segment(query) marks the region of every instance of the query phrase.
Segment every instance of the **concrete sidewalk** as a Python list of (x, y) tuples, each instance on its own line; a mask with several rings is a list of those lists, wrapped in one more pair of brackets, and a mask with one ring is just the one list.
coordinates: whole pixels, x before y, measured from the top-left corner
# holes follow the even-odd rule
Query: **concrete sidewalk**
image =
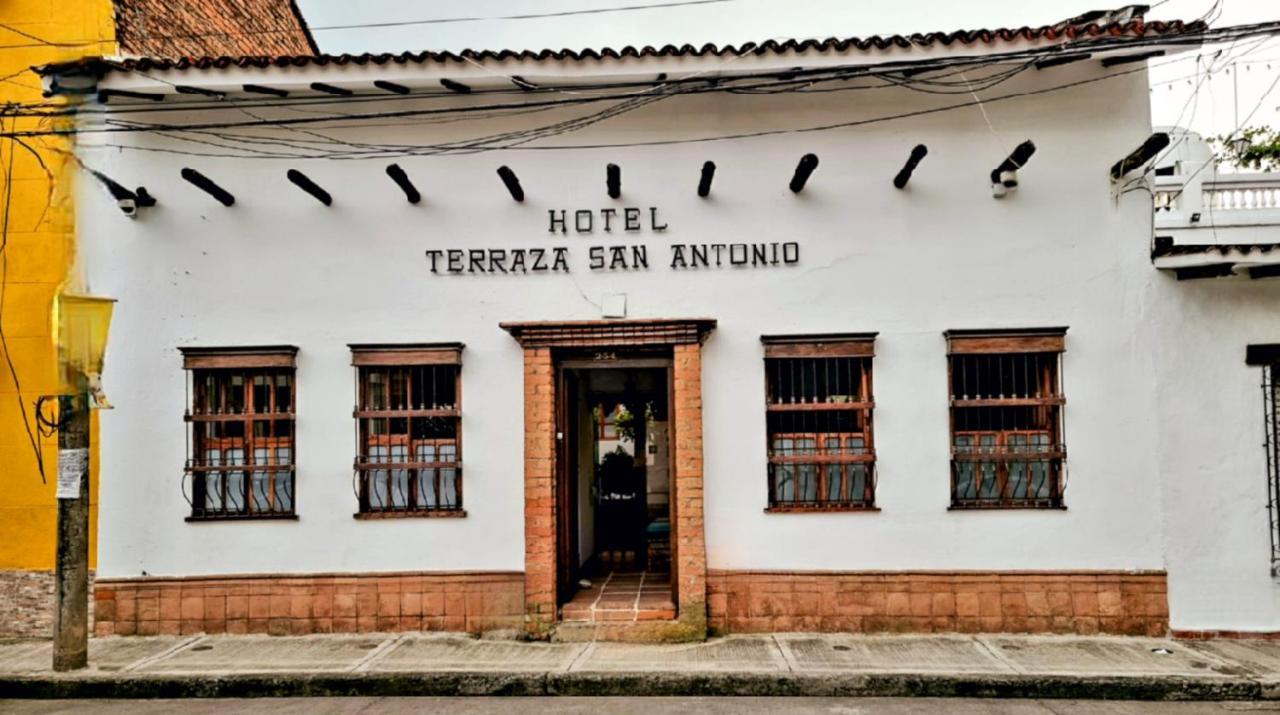
[(111, 637), (91, 641), (91, 668), (73, 675), (50, 672), (51, 644), (47, 641), (0, 641), (0, 698), (203, 697), (449, 695), (766, 695), (1075, 698), (1225, 700), (1280, 699), (1280, 641), (1180, 641), (1139, 638), (1046, 636), (882, 636), (790, 634), (727, 637), (685, 646), (606, 643), (558, 644), (476, 639), (460, 635), (408, 633), (283, 637), (257, 636)]

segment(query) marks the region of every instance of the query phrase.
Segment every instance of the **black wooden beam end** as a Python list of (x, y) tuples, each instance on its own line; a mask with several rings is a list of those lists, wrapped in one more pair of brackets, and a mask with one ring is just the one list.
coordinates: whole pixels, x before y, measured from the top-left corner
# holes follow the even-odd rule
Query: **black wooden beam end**
[(504, 165), (497, 170), (498, 175), (515, 201), (521, 202), (525, 199), (525, 194), (515, 173), (508, 167)]
[(1031, 140), (1027, 140), (1015, 147), (1012, 153), (997, 166), (992, 173), (992, 183), (1001, 183), (1008, 188), (1013, 188), (1017, 186), (1017, 180), (1013, 173), (1024, 166), (1037, 149)]
[(1092, 53), (1071, 53), (1069, 54), (1062, 54), (1037, 61), (1033, 64), (1037, 70), (1042, 70), (1048, 68), (1067, 64), (1088, 59), (1092, 57)]
[(810, 153), (804, 155), (799, 161), (789, 185), (790, 190), (795, 193), (800, 193), (804, 188), (806, 183), (813, 172), (819, 164), (818, 157), (814, 154)]
[(1162, 50), (1133, 55), (1114, 57), (1108, 57), (1101, 60), (1101, 65), (1105, 68), (1126, 64), (1144, 61), (1156, 57), (1162, 56), (1166, 53)]
[(162, 94), (113, 89), (103, 89), (98, 91), (97, 96), (98, 102), (104, 104), (108, 103), (111, 99), (116, 98), (138, 99), (143, 100), (159, 102), (164, 100), (164, 95)]
[(408, 201), (413, 204), (419, 203), (421, 199), (421, 194), (410, 180), (405, 171), (397, 164), (392, 163), (386, 167), (386, 173), (402, 190), (405, 194)]
[(513, 84), (521, 90), (531, 91), (538, 89), (538, 85), (531, 82), (520, 76), (513, 76), (510, 77)]
[(283, 98), (289, 96), (289, 92), (281, 89), (253, 84), (246, 84), (241, 87), (247, 93), (261, 94)]
[(606, 178), (607, 192), (610, 198), (617, 199), (621, 196), (621, 170), (618, 165), (611, 163), (607, 165)]
[(352, 90), (320, 82), (314, 82), (310, 84), (310, 88), (315, 91), (340, 96), (350, 96), (354, 94)]
[(716, 165), (711, 161), (706, 161), (702, 167), (697, 192), (700, 197), (705, 198), (709, 195), (716, 168)]
[(923, 158), (927, 155), (928, 151), (926, 145), (920, 144), (914, 147), (902, 169), (897, 173), (893, 179), (894, 186), (899, 189), (904, 189), (911, 177), (915, 169)]
[(199, 95), (220, 99), (225, 98), (226, 94), (225, 92), (195, 86), (179, 85), (174, 85), (177, 93)]
[(230, 207), (235, 203), (235, 197), (210, 179), (194, 169), (184, 167), (181, 171), (182, 178), (210, 195), (225, 206)]
[(1113, 180), (1117, 180), (1151, 160), (1171, 143), (1168, 133), (1158, 132), (1153, 134), (1139, 147), (1124, 158), (1113, 165), (1110, 170), (1110, 174)]
[(309, 178), (301, 172), (291, 168), (287, 173), (287, 177), (290, 181), (328, 207), (332, 204), (332, 198), (329, 193), (316, 184)]
[(406, 95), (410, 93), (411, 89), (405, 85), (383, 80), (375, 80), (373, 83), (376, 88), (397, 94)]
[(451, 91), (464, 94), (468, 94), (472, 92), (472, 88), (468, 85), (445, 78), (440, 79), (440, 84)]

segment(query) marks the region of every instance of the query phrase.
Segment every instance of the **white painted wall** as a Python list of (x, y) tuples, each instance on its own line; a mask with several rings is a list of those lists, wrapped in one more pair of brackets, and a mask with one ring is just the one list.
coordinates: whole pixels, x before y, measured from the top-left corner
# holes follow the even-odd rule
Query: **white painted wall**
[(1262, 368), (1245, 365), (1245, 347), (1251, 343), (1280, 343), (1280, 282), (1231, 278), (1177, 282), (1171, 275), (1156, 276), (1151, 301), (1158, 321), (1161, 348), (1157, 365), (1160, 448), (1158, 467), (1164, 502), (1172, 627), (1178, 629), (1280, 631), (1280, 588), (1270, 573), (1262, 383)]
[[(1243, 365), (1243, 339), (1280, 334), (1280, 322), (1262, 307), (1277, 296), (1273, 286), (1177, 286), (1150, 265), (1150, 197), (1140, 191), (1113, 198), (1106, 170), (1150, 133), (1145, 76), (1140, 72), (1057, 92), (951, 111), (845, 129), (696, 144), (570, 151), (521, 151), (397, 159), (423, 191), (424, 204), (410, 207), (382, 172), (386, 162), (195, 158), (159, 152), (83, 147), (86, 162), (128, 185), (147, 184), (161, 204), (129, 222), (91, 181), (80, 182), (82, 258), (94, 293), (119, 297), (105, 383), (117, 410), (102, 415), (101, 575), (523, 568), (521, 358), (499, 321), (598, 318), (601, 295), (626, 292), (631, 317), (715, 317), (720, 323), (704, 348), (706, 537), (711, 568), (806, 569), (1170, 569), (1175, 627), (1209, 624), (1214, 590), (1198, 584), (1213, 574), (1239, 591), (1233, 623), (1271, 623), (1277, 610), (1268, 573), (1257, 376)], [(1065, 511), (950, 512), (945, 329), (1069, 325), (1064, 369), (1069, 477)], [(298, 344), (298, 522), (188, 524), (179, 485), (184, 454), (183, 377), (178, 345)], [(767, 515), (761, 333), (879, 331), (875, 369), (879, 513)], [(465, 341), (463, 376), (467, 519), (363, 521), (351, 519), (352, 379), (347, 342)], [(648, 141), (842, 123), (953, 104), (967, 98), (880, 89), (826, 94), (673, 98), (550, 142), (585, 144)], [(570, 245), (572, 274), (431, 276), (425, 249)], [(796, 267), (669, 271), (662, 262), (669, 242), (799, 241), (802, 254)], [(657, 205), (671, 228), (665, 234), (548, 237), (547, 210)], [(561, 120), (588, 111), (580, 108), (511, 120), (316, 131), (360, 141), (427, 143)], [(587, 246), (638, 241), (650, 244), (652, 269), (629, 273), (587, 271)], [(992, 200), (986, 175), (1016, 144), (1029, 137), (1040, 147), (1013, 196)], [(988, 95), (1031, 90), (1098, 76), (1096, 63), (1080, 63), (1019, 76)], [(195, 167), (234, 191), (240, 202), (227, 210), (177, 178), (182, 166)], [(286, 182), (284, 172), (299, 167), (336, 196), (327, 209)], [(930, 150), (907, 191), (896, 191), (889, 181), (916, 142)], [(785, 188), (797, 160), (810, 151), (823, 162), (802, 195)], [(529, 196), (522, 205), (509, 200), (493, 172), (503, 162), (515, 168)], [(110, 142), (188, 151), (211, 149), (157, 138), (116, 135)], [(623, 200), (614, 203), (603, 193), (605, 162), (623, 166)], [(719, 165), (711, 199), (694, 194), (699, 167), (709, 158)], [(1239, 479), (1239, 488), (1192, 491), (1200, 476)], [(1230, 383), (1203, 379), (1198, 372), (1210, 365)], [(245, 118), (232, 110), (185, 119)], [(1192, 428), (1217, 439), (1188, 439)]]

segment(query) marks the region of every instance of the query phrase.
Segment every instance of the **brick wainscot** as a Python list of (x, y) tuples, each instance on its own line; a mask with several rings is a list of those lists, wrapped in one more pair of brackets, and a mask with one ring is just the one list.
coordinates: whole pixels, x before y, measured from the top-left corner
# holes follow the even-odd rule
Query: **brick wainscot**
[(517, 572), (470, 572), (466, 573), (394, 573), (347, 575), (239, 576), (170, 579), (148, 578), (97, 581), (95, 595), (96, 635), (144, 635), (203, 633), (266, 633), (277, 635), (341, 632), (434, 631), (477, 632), (523, 626), (524, 574)]
[(810, 631), (841, 632), (988, 632), (1106, 634), (1161, 636), (1168, 634), (1168, 608), (1165, 572), (1153, 571), (992, 572), (809, 572), (712, 570), (708, 573), (709, 625), (717, 633)]

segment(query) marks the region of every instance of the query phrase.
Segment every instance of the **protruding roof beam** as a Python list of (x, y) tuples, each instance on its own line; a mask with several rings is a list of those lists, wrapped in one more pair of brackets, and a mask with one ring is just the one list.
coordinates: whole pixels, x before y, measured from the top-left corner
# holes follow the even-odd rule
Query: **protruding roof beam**
[(1165, 55), (1165, 50), (1158, 50), (1149, 52), (1132, 55), (1107, 57), (1101, 60), (1102, 67), (1110, 67), (1125, 64), (1139, 62), (1152, 58)]
[(795, 193), (800, 193), (804, 188), (807, 181), (819, 163), (818, 157), (812, 153), (808, 153), (803, 156), (798, 163), (789, 185), (790, 190)]
[(611, 199), (616, 199), (620, 198), (621, 192), (621, 170), (619, 166), (610, 162), (606, 168), (606, 180), (607, 192)]
[(1170, 138), (1168, 134), (1163, 132), (1152, 133), (1144, 143), (1111, 167), (1110, 172), (1112, 180), (1117, 180), (1151, 160), (1170, 144)]
[(700, 197), (705, 198), (709, 195), (716, 168), (715, 162), (707, 161), (702, 166), (697, 192)]
[(497, 170), (498, 175), (515, 201), (521, 202), (525, 199), (525, 194), (515, 173), (508, 167), (504, 165)]
[(443, 78), (439, 80), (442, 86), (451, 91), (463, 94), (468, 94), (472, 92), (472, 88), (468, 85), (447, 78)]
[(375, 80), (373, 83), (376, 88), (397, 94), (406, 95), (410, 93), (411, 89), (405, 85), (383, 80)]
[(136, 99), (159, 102), (165, 99), (164, 94), (151, 93), (117, 89), (103, 89), (98, 91), (97, 95), (98, 103), (105, 104), (114, 98), (121, 98)]
[(281, 89), (253, 84), (246, 84), (241, 87), (246, 93), (263, 94), (282, 98), (289, 96), (289, 92)]
[(1036, 150), (1034, 143), (1030, 140), (1026, 140), (1017, 146), (1010, 155), (1003, 160), (991, 173), (993, 197), (1002, 198), (1011, 190), (1018, 187), (1017, 170), (1023, 167)]
[(203, 190), (225, 206), (229, 207), (235, 204), (234, 196), (210, 179), (194, 169), (184, 167), (180, 172), (183, 179)]
[(1092, 57), (1092, 53), (1078, 53), (1062, 54), (1037, 61), (1033, 64), (1037, 70), (1073, 63), (1079, 61), (1086, 60)]
[(101, 172), (94, 170), (90, 170), (91, 174), (106, 187), (123, 213), (130, 218), (136, 217), (136, 212), (138, 208), (154, 206), (157, 202), (147, 191), (144, 187), (138, 187), (135, 191), (131, 191)]
[(918, 144), (912, 150), (906, 162), (902, 168), (893, 179), (893, 185), (899, 189), (904, 189), (907, 185), (914, 171), (922, 159), (927, 155), (928, 151), (926, 146), (922, 144)]
[(403, 169), (397, 164), (394, 163), (387, 166), (385, 170), (387, 174), (401, 189), (405, 194), (408, 201), (413, 204), (418, 204), (421, 199), (421, 194), (413, 184)]
[(354, 94), (353, 90), (320, 82), (312, 82), (309, 87), (315, 91), (340, 96), (350, 96)]
[(294, 184), (326, 206), (332, 205), (332, 198), (329, 193), (315, 183), (308, 177), (299, 171), (291, 168), (287, 173), (287, 178)]
[(225, 92), (195, 86), (179, 85), (174, 85), (177, 93), (198, 95), (221, 99), (225, 98), (226, 94)]

